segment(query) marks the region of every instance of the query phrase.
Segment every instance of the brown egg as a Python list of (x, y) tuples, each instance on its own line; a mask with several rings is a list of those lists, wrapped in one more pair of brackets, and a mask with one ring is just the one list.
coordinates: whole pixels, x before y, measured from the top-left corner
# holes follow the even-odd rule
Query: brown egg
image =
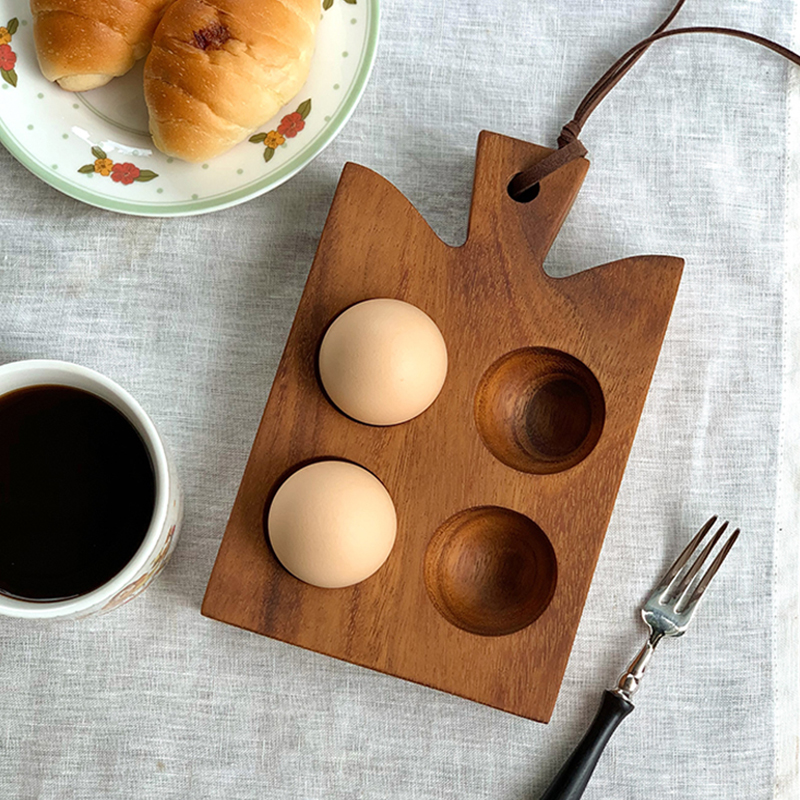
[(373, 474), (361, 467), (348, 462), (331, 460), (313, 463), (292, 474), (279, 488), (271, 504), (268, 516), (268, 535), (275, 555), (285, 568), (299, 579), (316, 586), (327, 588), (345, 587), (362, 581), (377, 571), (389, 556), (395, 540), (397, 525), (394, 503), (386, 488)]
[(319, 353), (319, 370), (321, 381), (330, 400), (348, 416), (370, 425), (385, 426), (404, 422), (420, 414), (432, 404), (441, 390), (447, 373), (447, 349), (441, 332), (431, 318), (416, 306), (395, 299), (373, 299), (352, 306), (335, 319), (324, 336)]

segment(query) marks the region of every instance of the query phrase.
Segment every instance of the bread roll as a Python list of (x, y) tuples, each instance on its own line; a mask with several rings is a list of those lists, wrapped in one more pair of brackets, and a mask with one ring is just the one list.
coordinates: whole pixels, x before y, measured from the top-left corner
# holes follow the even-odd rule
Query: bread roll
[(40, 67), (44, 77), (70, 91), (86, 91), (104, 85), (112, 79), (128, 72), (137, 60), (144, 57), (149, 50), (154, 30), (170, 0), (31, 0), (31, 9), (34, 19), (34, 39)]
[(268, 120), (300, 90), (308, 75), (320, 13), (320, 0), (177, 0), (168, 9), (154, 36), (153, 46), (145, 67), (145, 96), (150, 116), (150, 129), (155, 145), (166, 154), (193, 162), (211, 159), (241, 141)]

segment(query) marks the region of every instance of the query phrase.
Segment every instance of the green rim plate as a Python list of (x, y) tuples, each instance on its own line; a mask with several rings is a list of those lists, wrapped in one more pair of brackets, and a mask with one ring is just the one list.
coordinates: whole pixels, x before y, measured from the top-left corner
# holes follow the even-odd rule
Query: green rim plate
[(366, 87), (376, 55), (379, 24), (379, 0), (325, 0), (318, 31), (317, 45), (309, 78), (294, 100), (251, 138), (206, 164), (187, 164), (156, 151), (148, 134), (141, 82), (142, 62), (130, 73), (93, 92), (73, 95), (46, 81), (38, 69), (32, 35), (32, 22), (28, 0), (0, 0), (0, 140), (18, 161), (43, 181), (80, 202), (119, 213), (162, 217), (200, 214), (233, 206), (278, 187), (306, 166), (332, 141), (352, 115)]

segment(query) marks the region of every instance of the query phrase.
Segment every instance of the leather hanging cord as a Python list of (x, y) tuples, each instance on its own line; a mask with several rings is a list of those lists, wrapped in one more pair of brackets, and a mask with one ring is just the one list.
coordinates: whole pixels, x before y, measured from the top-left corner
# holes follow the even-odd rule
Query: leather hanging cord
[[(611, 80), (618, 82), (639, 60), (644, 54), (648, 48), (644, 46), (640, 51), (637, 44), (634, 48), (639, 52), (632, 56), (625, 55), (616, 61), (593, 86), (584, 98), (579, 107), (578, 112), (585, 105), (595, 99), (598, 93), (598, 87), (604, 86)], [(678, 0), (675, 6), (667, 17), (661, 24), (649, 37), (655, 36), (665, 30), (677, 15), (686, 0)]]
[[(572, 121), (565, 125), (558, 140), (559, 148), (541, 162), (515, 176), (508, 188), (512, 197), (519, 198), (545, 177), (574, 159), (584, 155), (588, 152), (578, 138), (584, 125), (595, 109), (653, 43), (669, 37), (687, 34), (720, 34), (751, 41), (777, 53), (800, 67), (800, 55), (783, 46), (763, 37), (741, 30), (718, 27), (688, 27), (661, 31), (639, 42), (619, 59), (590, 90), (579, 106)], [(562, 150), (566, 151), (559, 158), (555, 157)]]
[[(578, 138), (579, 129), (568, 139), (564, 139), (564, 131), (573, 123), (567, 123), (558, 142), (559, 148), (532, 167), (516, 175), (509, 184), (508, 191), (512, 198), (520, 198), (529, 190), (538, 184), (540, 180), (576, 158), (584, 157), (588, 151)], [(608, 70), (590, 90), (581, 105), (594, 96), (598, 86), (614, 78), (618, 81), (631, 69), (644, 54), (648, 47), (644, 47), (634, 55), (620, 59)], [(666, 29), (677, 15), (686, 1), (679, 0), (651, 36), (659, 33)]]

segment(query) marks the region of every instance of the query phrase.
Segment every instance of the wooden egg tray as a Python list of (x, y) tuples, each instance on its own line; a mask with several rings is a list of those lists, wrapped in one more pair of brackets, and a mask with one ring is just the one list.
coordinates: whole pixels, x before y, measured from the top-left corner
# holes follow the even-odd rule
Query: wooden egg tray
[[(506, 193), (510, 178), (552, 152), (542, 147), (483, 131), (479, 139), (468, 239), (462, 247), (445, 246), (401, 192), (371, 170), (350, 163), (345, 167), (251, 453), (203, 603), (202, 614), (249, 630), (546, 723), (551, 715), (678, 288), (683, 264), (679, 258), (653, 256), (627, 258), (562, 279), (547, 277), (541, 266), (578, 192), (589, 165), (585, 158), (570, 163), (543, 180), (537, 198), (519, 204)], [(386, 486), (398, 509), (396, 546), (384, 566), (364, 582), (345, 589), (321, 589), (300, 582), (277, 563), (264, 532), (269, 500), (287, 475), (308, 462), (326, 458), (347, 459), (373, 472)], [(371, 427), (346, 418), (326, 399), (316, 375), (316, 354), (325, 329), (340, 312), (361, 300), (382, 297), (398, 298), (420, 307), (439, 325), (448, 346), (449, 374), (439, 398), (420, 417), (393, 427)]]

